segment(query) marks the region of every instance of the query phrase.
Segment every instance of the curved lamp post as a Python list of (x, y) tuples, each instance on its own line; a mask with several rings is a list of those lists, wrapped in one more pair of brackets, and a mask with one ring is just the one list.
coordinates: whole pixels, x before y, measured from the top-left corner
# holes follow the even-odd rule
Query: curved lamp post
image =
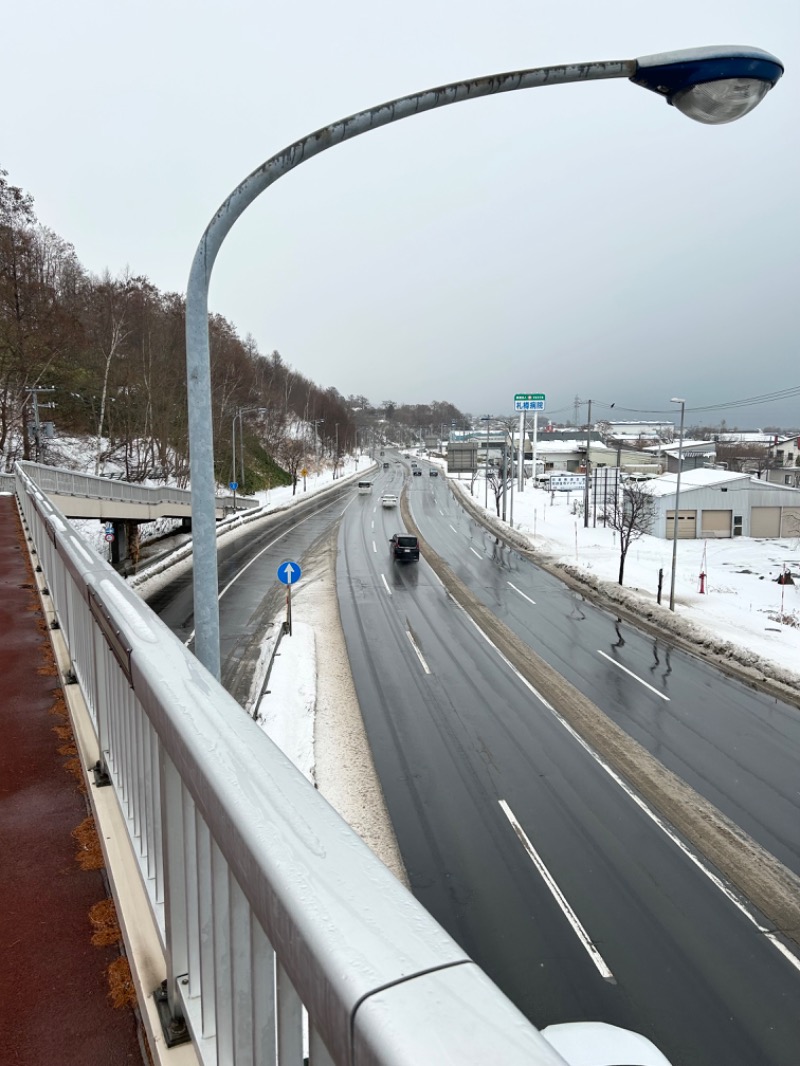
[(681, 410), (679, 433), (678, 463), (676, 485), (673, 525), (673, 536), (670, 586), (669, 609), (674, 612), (675, 608), (675, 590), (678, 534), (679, 530), (680, 489), (682, 469), (685, 408), (686, 400), (682, 398), (671, 398), (670, 402), (680, 404)]
[(211, 272), (222, 241), (240, 215), (261, 192), (299, 164), (344, 141), (399, 120), (454, 103), (533, 87), (618, 78), (625, 78), (660, 95), (685, 114), (703, 123), (723, 123), (735, 120), (754, 108), (783, 74), (783, 65), (776, 57), (759, 49), (740, 47), (712, 47), (671, 52), (634, 59), (537, 68), (461, 81), (393, 100), (342, 119), (295, 142), (266, 161), (241, 182), (220, 207), (205, 230), (193, 260), (187, 290), (186, 319), (187, 367), (194, 568), (195, 655), (216, 677), (220, 676), (219, 624), (217, 578), (211, 393), (208, 328), (208, 290)]

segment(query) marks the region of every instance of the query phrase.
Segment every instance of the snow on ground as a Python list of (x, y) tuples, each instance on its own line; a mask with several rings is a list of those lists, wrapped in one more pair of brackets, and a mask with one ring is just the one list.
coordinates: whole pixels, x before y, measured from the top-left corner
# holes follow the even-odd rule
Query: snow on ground
[[(308, 565), (292, 594), (292, 634), (277, 638), (286, 612), (281, 611), (270, 630), (270, 637), (265, 641), (247, 709), (273, 741), (286, 754), (392, 872), (408, 886), (408, 880), (388, 813), (358, 704), (338, 612), (334, 571), (335, 561), (333, 547), (327, 547), (325, 556)], [(267, 685), (263, 682), (276, 644), (277, 651)]]
[[(285, 608), (275, 619), (265, 635), (246, 710), (399, 879), (408, 882), (371, 753), (351, 675), (338, 612), (332, 548), (330, 557), (304, 565), (302, 578), (292, 591), (292, 634), (278, 638), (285, 615)], [(258, 494), (262, 507), (233, 517), (217, 524), (221, 538), (248, 536), (252, 523), (293, 506), (334, 484), (331, 470), (307, 480), (307, 491), (292, 495), (291, 486)], [(142, 593), (155, 591), (159, 584), (174, 577), (173, 566), (190, 566), (190, 542), (128, 581)], [(352, 484), (372, 477), (377, 466), (363, 456), (360, 460), (348, 459), (339, 473)], [(267, 671), (277, 644), (277, 653), (267, 680)]]
[[(678, 541), (676, 575), (676, 613), (668, 611), (672, 542), (645, 535), (632, 543), (625, 564), (624, 589), (618, 587), (619, 536), (597, 519), (584, 528), (580, 493), (553, 493), (527, 483), (524, 493), (514, 492), (513, 529), (484, 506), (483, 482), (478, 481), (471, 495), (468, 482), (451, 475), (450, 483), (491, 527), (533, 552), (536, 561), (593, 589), (659, 627), (764, 675), (800, 690), (800, 585), (778, 585), (775, 579), (786, 569), (800, 576), (800, 540), (760, 540)], [(331, 557), (318, 575), (307, 570), (293, 592), (293, 635), (282, 639), (265, 694), (254, 715), (270, 736), (394, 872), (404, 880), (404, 872), (365, 735), (340, 628)], [(262, 507), (220, 522), (220, 536), (246, 536), (251, 522), (296, 504), (333, 484), (331, 470), (308, 479), (306, 492), (282, 488), (258, 494)], [(160, 572), (191, 555), (190, 543), (130, 580), (153, 591)], [(282, 619), (277, 617), (266, 638), (248, 713), (252, 714)], [(362, 457), (359, 466), (350, 459), (341, 475), (354, 481), (371, 478), (377, 465)], [(99, 552), (107, 551), (98, 524), (89, 522)], [(659, 569), (663, 569), (662, 606), (656, 603)], [(704, 593), (700, 592), (700, 573), (705, 573)]]
[[(738, 537), (724, 540), (678, 540), (674, 615), (668, 610), (673, 543), (647, 534), (631, 543), (625, 564), (624, 591), (618, 587), (619, 536), (590, 513), (588, 529), (584, 527), (581, 492), (551, 492), (528, 483), (522, 493), (515, 490), (513, 508), (514, 528), (541, 561), (603, 591), (605, 595), (648, 617), (651, 622), (750, 667), (767, 670), (776, 679), (800, 689), (800, 537), (771, 540)], [(488, 517), (494, 527), (509, 532), (509, 525), (496, 519), (490, 492), (488, 512), (484, 507), (484, 483), (478, 480), (470, 502)], [(451, 485), (469, 498), (469, 482), (450, 476)], [(788, 569), (799, 584), (777, 584), (777, 577)], [(657, 604), (659, 569), (663, 569), (662, 605)], [(701, 574), (705, 574), (704, 590), (701, 594)]]

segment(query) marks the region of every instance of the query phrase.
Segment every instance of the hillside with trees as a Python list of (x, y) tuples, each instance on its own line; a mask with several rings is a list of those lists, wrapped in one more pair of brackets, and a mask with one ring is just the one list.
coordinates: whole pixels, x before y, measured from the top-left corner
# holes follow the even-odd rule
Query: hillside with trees
[[(37, 220), (32, 196), (9, 182), (7, 172), (0, 169), (0, 452), (3, 469), (9, 471), (17, 459), (34, 459), (58, 466), (70, 462), (59, 442), (73, 435), (92, 442), (93, 470), (100, 475), (111, 462), (128, 480), (163, 479), (185, 484), (189, 475), (185, 350), (185, 297), (179, 293), (163, 293), (143, 275), (94, 275), (83, 267), (70, 243)], [(297, 481), (301, 467), (323, 461), (336, 463), (343, 455), (383, 440), (401, 444), (467, 424), (467, 418), (450, 404), (403, 405), (390, 400), (374, 406), (363, 396), (344, 397), (333, 387), (321, 387), (290, 367), (277, 351), (261, 354), (252, 336), (242, 339), (233, 324), (220, 315), (209, 315), (216, 480), (223, 485), (246, 470), (245, 492)]]
[[(59, 462), (59, 438), (75, 434), (94, 441), (94, 467), (99, 474), (112, 458), (132, 481), (154, 476), (184, 483), (189, 475), (183, 294), (161, 292), (143, 275), (93, 276), (81, 265), (71, 244), (37, 220), (31, 196), (9, 182), (7, 172), (0, 170), (0, 454), (6, 471), (20, 458)], [(334, 387), (322, 388), (291, 368), (276, 351), (264, 356), (252, 338), (241, 339), (232, 323), (213, 313), (209, 318), (216, 476), (224, 484), (231, 478), (233, 439), (244, 441), (249, 491), (289, 481), (306, 459), (341, 454), (354, 449), (356, 424), (348, 405)], [(38, 436), (34, 426), (35, 406), (44, 425)], [(47, 422), (55, 425), (55, 438), (47, 439)]]

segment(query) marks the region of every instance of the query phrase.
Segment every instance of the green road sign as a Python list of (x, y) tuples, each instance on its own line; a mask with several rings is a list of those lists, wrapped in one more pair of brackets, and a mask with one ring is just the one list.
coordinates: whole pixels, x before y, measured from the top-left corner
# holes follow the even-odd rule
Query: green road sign
[(545, 407), (546, 394), (538, 393), (534, 394), (529, 393), (525, 394), (515, 394), (515, 411), (543, 411)]

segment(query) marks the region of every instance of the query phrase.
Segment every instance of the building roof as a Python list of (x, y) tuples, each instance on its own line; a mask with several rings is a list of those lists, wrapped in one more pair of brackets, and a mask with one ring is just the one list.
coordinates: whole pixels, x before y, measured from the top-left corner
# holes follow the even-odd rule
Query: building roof
[[(740, 482), (759, 481), (748, 473), (739, 473), (721, 469), (709, 468), (698, 468), (692, 470), (684, 471), (681, 475), (681, 494), (709, 486), (714, 486), (734, 482)], [(677, 473), (669, 473), (652, 479), (643, 485), (644, 490), (649, 494), (656, 497), (674, 495), (677, 483)]]
[(681, 446), (680, 442), (671, 442), (647, 447), (643, 449), (647, 453), (667, 453), (677, 455), (678, 451), (682, 448), (684, 453), (690, 450), (697, 452), (698, 449), (702, 451), (704, 445), (708, 450), (702, 454), (712, 456), (716, 454), (716, 442), (705, 440), (684, 440)]
[(717, 438), (720, 442), (733, 443), (770, 444), (774, 441), (775, 434), (765, 433), (760, 430), (750, 430), (752, 431), (728, 432), (716, 434)]
[[(550, 453), (568, 453), (586, 450), (586, 438), (576, 439), (552, 439), (550, 435), (545, 435), (545, 437), (539, 436), (537, 443), (537, 453), (545, 452)], [(592, 452), (605, 450), (612, 451), (600, 440), (591, 439), (590, 448)]]

